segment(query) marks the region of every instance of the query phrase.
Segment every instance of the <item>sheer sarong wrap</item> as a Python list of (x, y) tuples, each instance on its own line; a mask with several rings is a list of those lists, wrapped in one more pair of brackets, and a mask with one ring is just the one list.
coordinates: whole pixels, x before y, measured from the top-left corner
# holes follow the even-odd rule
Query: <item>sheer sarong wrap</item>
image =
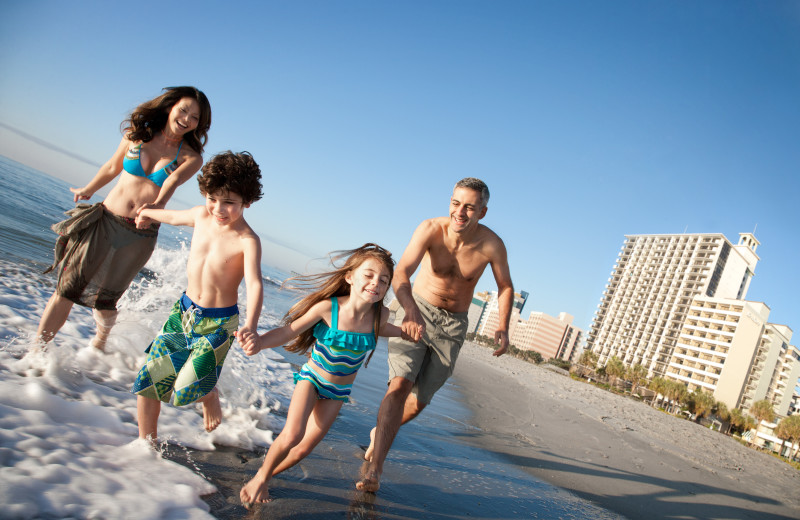
[(157, 241), (158, 225), (152, 225), (146, 229), (137, 229), (133, 220), (112, 214), (101, 203), (91, 204), (80, 204), (65, 213), (69, 218), (51, 226), (59, 236), (56, 242), (54, 263), (45, 273), (55, 269), (58, 275), (57, 293), (79, 305), (102, 310), (115, 310), (117, 302), (151, 256)]

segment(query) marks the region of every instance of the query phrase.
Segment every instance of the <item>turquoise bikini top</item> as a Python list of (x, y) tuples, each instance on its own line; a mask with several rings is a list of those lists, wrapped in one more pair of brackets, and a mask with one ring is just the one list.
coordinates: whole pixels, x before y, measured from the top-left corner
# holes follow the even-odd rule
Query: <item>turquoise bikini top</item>
[(147, 175), (142, 168), (140, 158), (142, 143), (128, 149), (123, 160), (123, 169), (128, 173), (135, 176), (144, 177), (155, 183), (158, 187), (162, 187), (163, 183), (171, 173), (177, 169), (177, 161), (182, 145), (182, 140), (179, 145), (178, 153), (173, 161), (162, 168)]
[(311, 360), (327, 372), (339, 376), (346, 376), (356, 373), (361, 366), (368, 352), (374, 350), (376, 346), (374, 330), (370, 333), (361, 333), (338, 330), (338, 299), (334, 297), (332, 301), (331, 319), (332, 327), (330, 327), (322, 320), (316, 324), (312, 334), (317, 340), (312, 351)]

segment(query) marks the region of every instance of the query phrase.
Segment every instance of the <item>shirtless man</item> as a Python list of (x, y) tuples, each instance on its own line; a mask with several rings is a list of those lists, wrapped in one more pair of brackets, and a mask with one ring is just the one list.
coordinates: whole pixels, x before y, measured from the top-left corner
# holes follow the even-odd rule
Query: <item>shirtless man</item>
[[(474, 178), (464, 178), (455, 185), (450, 203), (450, 216), (425, 220), (416, 229), (395, 270), (393, 289), (402, 308), (397, 310), (396, 323), (402, 330), (402, 338), (392, 338), (389, 342), (390, 382), (379, 410), (376, 428), (372, 429), (370, 445), (365, 454), (366, 463), (356, 487), (360, 490), (374, 492), (378, 490), (385, 459), (400, 426), (415, 418), (426, 406), (452, 373), (467, 330), (467, 313), (475, 288), (487, 265), (491, 267), (498, 289), (500, 324), (495, 334), (495, 341), (500, 346), (494, 352), (495, 357), (504, 354), (509, 344), (508, 329), (514, 294), (504, 243), (494, 232), (478, 222), (486, 215), (489, 192), (484, 182)], [(412, 289), (410, 278), (420, 267), (419, 271)]]

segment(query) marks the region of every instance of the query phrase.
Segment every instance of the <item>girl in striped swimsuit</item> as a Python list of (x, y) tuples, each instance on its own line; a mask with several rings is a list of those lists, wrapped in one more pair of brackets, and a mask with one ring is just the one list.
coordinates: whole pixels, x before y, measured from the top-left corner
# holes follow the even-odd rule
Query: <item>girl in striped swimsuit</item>
[(300, 288), (310, 288), (315, 290), (292, 307), (284, 319), (284, 325), (260, 335), (251, 333), (238, 338), (246, 354), (253, 355), (264, 349), (278, 347), (292, 340), (285, 350), (304, 354), (311, 348), (310, 359), (295, 376), (296, 385), (289, 408), (285, 427), (270, 447), (260, 470), (241, 490), (240, 499), (246, 507), (269, 500), (268, 483), (272, 476), (293, 466), (309, 454), (324, 437), (337, 416), (342, 405), (347, 401), (358, 370), (376, 346), (378, 336), (401, 336), (400, 328), (388, 323), (389, 311), (382, 303), (392, 279), (394, 263), (389, 252), (374, 244), (366, 244), (360, 248), (342, 253), (333, 259), (333, 263), (344, 259), (344, 264), (335, 271), (290, 279), (291, 285)]

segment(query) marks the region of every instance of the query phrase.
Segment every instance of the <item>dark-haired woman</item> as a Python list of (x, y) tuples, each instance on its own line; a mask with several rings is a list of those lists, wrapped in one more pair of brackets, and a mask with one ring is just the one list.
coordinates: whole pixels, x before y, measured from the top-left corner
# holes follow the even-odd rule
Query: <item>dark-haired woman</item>
[(45, 343), (51, 340), (66, 321), (74, 303), (91, 308), (98, 329), (91, 343), (102, 351), (116, 319), (116, 304), (141, 268), (146, 264), (156, 245), (158, 226), (151, 222), (140, 222), (138, 229), (135, 223), (136, 211), (143, 207), (163, 208), (178, 187), (194, 175), (202, 165), (202, 155), (211, 121), (210, 105), (205, 95), (195, 87), (169, 87), (159, 96), (138, 106), (122, 124), (124, 136), (113, 156), (100, 169), (92, 180), (83, 188), (71, 188), (75, 202), (90, 199), (94, 193), (118, 177), (117, 182), (103, 201), (93, 205), (79, 204), (67, 213), (70, 218), (52, 226), (59, 236), (56, 243), (54, 264), (48, 271), (55, 269), (58, 275), (56, 290), (48, 301), (38, 327), (37, 337)]

